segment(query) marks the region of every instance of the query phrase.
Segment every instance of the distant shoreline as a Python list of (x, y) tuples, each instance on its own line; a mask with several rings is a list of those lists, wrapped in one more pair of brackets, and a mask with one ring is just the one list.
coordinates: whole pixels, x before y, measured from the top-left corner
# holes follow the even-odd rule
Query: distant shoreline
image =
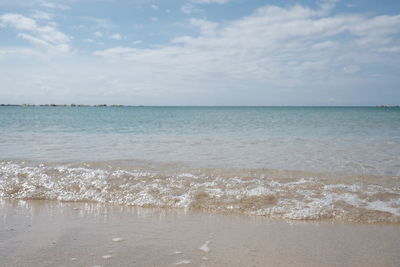
[(115, 107), (124, 107), (124, 105), (116, 104), (106, 105), (108, 104), (97, 104), (93, 105), (83, 104), (0, 104), (0, 106), (11, 106), (16, 107), (14, 106), (27, 107), (108, 107), (106, 106)]
[(373, 108), (399, 108), (400, 105), (377, 105), (355, 106), (314, 106), (308, 105), (308, 106), (274, 105), (253, 105), (255, 106), (247, 105), (188, 105), (133, 105), (111, 104), (95, 104), (91, 105), (87, 104), (0, 104), (0, 107), (248, 107), (250, 108), (255, 107), (259, 108), (266, 107), (280, 107), (285, 108), (289, 107), (308, 108), (318, 108), (316, 107), (325, 108)]

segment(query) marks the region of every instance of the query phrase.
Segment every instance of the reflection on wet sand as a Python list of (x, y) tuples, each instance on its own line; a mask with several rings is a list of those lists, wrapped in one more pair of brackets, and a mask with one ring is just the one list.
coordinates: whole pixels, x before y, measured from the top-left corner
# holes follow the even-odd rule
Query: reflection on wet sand
[(175, 209), (158, 209), (131, 207), (91, 203), (44, 201), (13, 201), (1, 200), (0, 205), (0, 257), (4, 266), (160, 266), (188, 265), (197, 266), (286, 266), (290, 265), (303, 266), (395, 266), (400, 260), (398, 251), (400, 235), (397, 225), (360, 224), (316, 222), (302, 222), (292, 223), (255, 216), (209, 214), (205, 213)]

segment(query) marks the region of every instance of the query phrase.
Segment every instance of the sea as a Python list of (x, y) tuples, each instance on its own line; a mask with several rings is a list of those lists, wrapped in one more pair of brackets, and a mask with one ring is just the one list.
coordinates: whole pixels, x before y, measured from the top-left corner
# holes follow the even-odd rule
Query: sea
[(179, 209), (230, 214), (235, 213), (291, 220), (325, 220), (370, 223), (400, 223), (400, 107), (141, 107), (42, 107), (0, 106), (0, 199), (94, 202), (166, 209)]

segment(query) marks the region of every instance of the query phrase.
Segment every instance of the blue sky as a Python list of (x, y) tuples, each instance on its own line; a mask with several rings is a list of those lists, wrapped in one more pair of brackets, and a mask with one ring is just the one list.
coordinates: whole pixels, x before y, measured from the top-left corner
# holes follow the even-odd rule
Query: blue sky
[(0, 103), (116, 103), (136, 105), (357, 105), (400, 104), (400, 1), (332, 0), (304, 1), (213, 0), (171, 0), (155, 1), (133, 0), (66, 0), (62, 1), (40, 0), (25, 1), (13, 0), (0, 0)]

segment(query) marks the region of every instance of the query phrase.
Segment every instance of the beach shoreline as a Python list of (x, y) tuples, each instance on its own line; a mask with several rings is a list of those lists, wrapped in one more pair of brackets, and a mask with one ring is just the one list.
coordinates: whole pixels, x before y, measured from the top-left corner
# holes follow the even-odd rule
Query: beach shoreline
[(172, 266), (180, 265), (193, 266), (396, 266), (400, 261), (400, 229), (398, 225), (388, 224), (361, 224), (336, 222), (284, 221), (257, 216), (227, 215), (175, 209), (158, 209), (131, 207), (84, 202), (66, 202), (35, 200), (4, 200), (0, 201), (0, 251), (1, 265), (6, 266)]

